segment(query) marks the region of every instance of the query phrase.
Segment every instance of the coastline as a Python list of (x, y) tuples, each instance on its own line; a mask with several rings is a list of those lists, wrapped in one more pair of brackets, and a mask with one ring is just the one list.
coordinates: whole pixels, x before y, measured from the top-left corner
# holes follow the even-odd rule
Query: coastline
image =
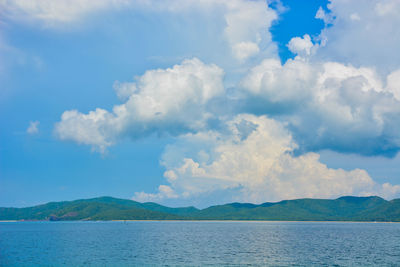
[(0, 220), (0, 223), (15, 222), (73, 222), (272, 222), (281, 223), (285, 222), (314, 223), (400, 223), (399, 221), (336, 221), (325, 221), (327, 220), (322, 221), (310, 220), (311, 221), (305, 220), (61, 220), (57, 221), (43, 220)]

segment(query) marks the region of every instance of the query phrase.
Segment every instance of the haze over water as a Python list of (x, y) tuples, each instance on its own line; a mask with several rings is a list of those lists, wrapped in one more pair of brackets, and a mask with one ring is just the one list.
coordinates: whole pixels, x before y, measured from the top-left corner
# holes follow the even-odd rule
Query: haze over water
[(156, 266), (240, 266), (244, 265), (259, 266), (396, 266), (400, 261), (400, 223), (350, 223), (328, 222), (232, 222), (131, 221), (123, 222), (0, 222), (0, 266)]

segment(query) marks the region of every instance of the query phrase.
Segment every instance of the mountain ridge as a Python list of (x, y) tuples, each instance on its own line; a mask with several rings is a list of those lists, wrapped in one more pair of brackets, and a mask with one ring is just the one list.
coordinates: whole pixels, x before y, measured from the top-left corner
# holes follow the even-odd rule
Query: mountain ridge
[(203, 209), (198, 209), (192, 206), (173, 208), (150, 202), (143, 203), (131, 200), (105, 196), (94, 198), (69, 201), (54, 202), (23, 208), (0, 208), (0, 220), (45, 220), (54, 221), (77, 220), (201, 220), (256, 220), (289, 221), (375, 221), (400, 222), (400, 199), (386, 200), (377, 196), (360, 197), (350, 196), (345, 196), (334, 199), (318, 199), (306, 198), (290, 200), (284, 200), (277, 202), (266, 202), (261, 204), (243, 203), (237, 202), (211, 206)]

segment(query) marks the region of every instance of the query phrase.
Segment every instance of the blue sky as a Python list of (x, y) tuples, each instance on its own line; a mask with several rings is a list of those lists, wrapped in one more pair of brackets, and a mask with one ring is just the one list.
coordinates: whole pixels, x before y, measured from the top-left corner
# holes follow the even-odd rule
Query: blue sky
[(343, 195), (379, 195), (388, 199), (400, 197), (400, 159), (398, 152), (400, 145), (400, 66), (396, 50), (400, 43), (399, 22), (395, 12), (400, 6), (396, 1), (363, 1), (362, 5), (339, 0), (325, 1), (188, 1), (168, 0), (161, 4), (156, 1), (91, 1), (75, 0), (65, 6), (66, 1), (33, 1), (34, 5), (26, 5), (24, 1), (0, 2), (0, 118), (0, 206), (23, 207), (51, 201), (69, 200), (107, 195), (144, 201), (153, 201), (174, 206), (195, 205), (200, 207), (234, 201), (261, 202), (304, 197), (334, 198)]

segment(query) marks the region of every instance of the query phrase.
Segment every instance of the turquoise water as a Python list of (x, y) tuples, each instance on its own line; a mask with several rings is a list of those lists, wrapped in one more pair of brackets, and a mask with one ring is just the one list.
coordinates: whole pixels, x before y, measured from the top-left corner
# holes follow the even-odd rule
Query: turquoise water
[(241, 266), (245, 265), (252, 266), (400, 266), (400, 223), (348, 223), (326, 222), (174, 222), (164, 221), (161, 222), (0, 222), (0, 266)]

